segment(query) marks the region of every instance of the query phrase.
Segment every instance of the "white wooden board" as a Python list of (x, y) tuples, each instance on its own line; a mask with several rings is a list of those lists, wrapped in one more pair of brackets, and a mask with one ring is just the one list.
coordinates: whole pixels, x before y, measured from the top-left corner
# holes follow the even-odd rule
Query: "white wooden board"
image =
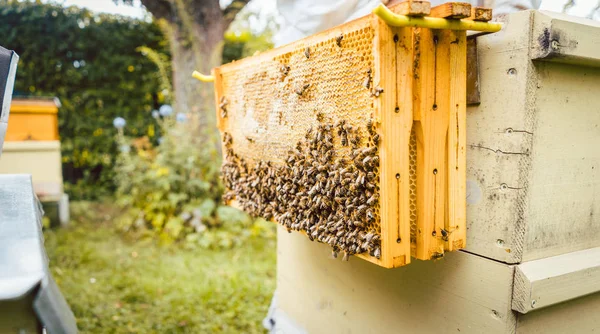
[(300, 235), (287, 233), (281, 226), (278, 230), (278, 274), (277, 291), (278, 307), (301, 328), (309, 333), (447, 333), (514, 333), (516, 320), (510, 308), (510, 298), (512, 291), (513, 267), (463, 252), (450, 253), (440, 261), (415, 261), (405, 267), (394, 269), (385, 269), (355, 258), (347, 262), (332, 258), (326, 246), (312, 242)]
[[(600, 246), (600, 149), (600, 120), (600, 68), (592, 66), (594, 56), (600, 61), (600, 52), (590, 52), (591, 49), (599, 50), (600, 27), (587, 21), (531, 11), (510, 14), (501, 33), (478, 37), (478, 53), (481, 83), (481, 104), (467, 110), (467, 202), (467, 251), (508, 263), (519, 263), (589, 248)], [(559, 48), (560, 56), (541, 57), (539, 50), (542, 44), (548, 42), (548, 38), (570, 45)], [(549, 61), (531, 60), (538, 58)]]
[(600, 291), (600, 247), (527, 262), (516, 266), (512, 305), (512, 309), (522, 313), (526, 313)]
[(596, 293), (588, 296), (563, 303), (534, 312), (523, 315), (519, 315), (517, 325), (517, 333), (522, 334), (563, 334), (596, 333), (600, 331), (600, 293)]

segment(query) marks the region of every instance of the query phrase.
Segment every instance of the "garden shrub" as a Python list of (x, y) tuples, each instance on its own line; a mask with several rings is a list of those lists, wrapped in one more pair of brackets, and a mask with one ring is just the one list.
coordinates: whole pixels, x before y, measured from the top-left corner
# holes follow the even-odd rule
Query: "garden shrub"
[[(219, 176), (220, 164), (220, 155), (214, 143), (190, 130), (197, 127), (197, 120), (184, 113), (172, 114), (169, 106), (163, 106), (158, 115), (158, 124), (163, 133), (158, 146), (151, 145), (147, 137), (132, 139), (119, 134), (118, 139), (121, 152), (116, 164), (117, 203), (126, 209), (124, 214), (119, 220), (119, 227), (126, 231), (132, 232), (141, 236), (156, 237), (165, 244), (180, 240), (188, 247), (221, 248), (233, 247), (254, 235), (273, 234), (272, 225), (262, 221), (254, 221), (244, 213), (235, 209), (221, 205), (221, 198), (223, 191)], [(114, 125), (121, 125), (116, 120)]]
[(57, 96), (63, 105), (59, 112), (59, 130), (61, 142), (65, 188), (73, 199), (89, 198), (93, 199), (113, 192), (115, 188), (113, 167), (117, 151), (114, 139), (116, 133), (111, 121), (117, 116), (125, 117), (129, 126), (124, 130), (128, 136), (148, 136), (152, 142), (157, 142), (156, 120), (150, 116), (151, 111), (163, 103), (165, 90), (160, 85), (155, 65), (136, 48), (146, 46), (168, 56), (168, 47), (161, 31), (157, 25), (151, 22), (118, 15), (95, 14), (85, 9), (28, 1), (0, 0), (0, 30), (1, 42), (4, 47), (15, 50), (20, 56), (15, 87), (15, 95), (30, 95)]

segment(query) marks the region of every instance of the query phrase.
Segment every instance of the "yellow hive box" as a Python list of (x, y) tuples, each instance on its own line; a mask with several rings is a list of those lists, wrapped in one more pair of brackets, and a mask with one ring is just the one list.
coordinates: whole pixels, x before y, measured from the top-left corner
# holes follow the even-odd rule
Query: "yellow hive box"
[(6, 136), (6, 141), (25, 141), (29, 140), (40, 141), (50, 141), (59, 140), (57, 112), (60, 105), (57, 99), (21, 98), (13, 98), (10, 110), (10, 121)]
[[(223, 177), (226, 188), (225, 200), (253, 215), (274, 220), (292, 230), (303, 232), (312, 240), (329, 244), (335, 256), (357, 256), (386, 268), (398, 267), (409, 263), (411, 256), (421, 259), (435, 259), (450, 251), (465, 247), (466, 233), (465, 221), (466, 34), (465, 30), (438, 30), (408, 27), (392, 27), (375, 15), (370, 15), (279, 48), (214, 69), (218, 129), (223, 133)], [(462, 18), (456, 8), (472, 13), (468, 4), (430, 8), (428, 1), (409, 1), (390, 8), (397, 14), (410, 15), (409, 24), (422, 25), (427, 19), (413, 17), (437, 13), (438, 17)], [(438, 24), (446, 25), (445, 20), (433, 19)]]

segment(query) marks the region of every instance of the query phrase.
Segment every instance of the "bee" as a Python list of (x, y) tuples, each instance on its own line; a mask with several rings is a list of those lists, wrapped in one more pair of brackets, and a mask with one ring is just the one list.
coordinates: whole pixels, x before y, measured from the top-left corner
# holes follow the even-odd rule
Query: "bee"
[(435, 260), (440, 259), (444, 257), (444, 253), (434, 252), (431, 257), (432, 260)]
[(368, 69), (367, 74), (364, 80), (363, 85), (366, 89), (370, 89), (371, 85), (371, 70), (369, 70)]
[(360, 142), (360, 137), (359, 135), (355, 135), (355, 136), (350, 139), (352, 140), (350, 140), (353, 145), (357, 146)]
[(447, 241), (449, 241), (449, 232), (446, 230), (442, 228), (441, 231), (442, 236), (442, 240)]
[(311, 139), (310, 138), (312, 135), (313, 130), (312, 125), (307, 131), (305, 135), (306, 140), (307, 139)]
[(341, 137), (341, 142), (342, 146), (348, 146), (348, 139), (346, 135), (344, 133)]
[(335, 38), (336, 44), (339, 47), (341, 47), (341, 43), (344, 36), (342, 35), (340, 35)]
[(299, 88), (295, 91), (297, 95), (302, 96), (306, 90), (310, 87), (310, 84), (305, 84), (300, 88)]
[(369, 119), (367, 123), (367, 130), (371, 133), (373, 133), (374, 129), (373, 123), (372, 119)]
[(349, 261), (350, 254), (349, 253), (345, 251), (344, 254), (342, 261)]
[(371, 96), (379, 97), (384, 91), (384, 89), (378, 86), (379, 87), (375, 87), (371, 93)]
[(306, 47), (304, 53), (305, 56), (308, 60), (310, 57), (310, 48), (308, 47)]
[(379, 134), (375, 134), (372, 139), (373, 139), (374, 144), (377, 145), (378, 145), (380, 140), (380, 136)]
[[(324, 114), (322, 112), (318, 112), (316, 115), (317, 121), (322, 122), (324, 118)], [(321, 129), (322, 131), (322, 128)]]
[(381, 256), (381, 251), (379, 247), (378, 247), (374, 250), (373, 255), (373, 256), (377, 258), (378, 260)]
[(372, 205), (377, 202), (379, 196), (376, 194), (373, 195), (368, 199), (366, 203), (368, 204), (366, 205)]
[(338, 256), (338, 252), (334, 249), (332, 249), (332, 256), (333, 258), (337, 258)]
[(286, 65), (282, 65), (280, 68), (280, 72), (285, 76), (287, 76), (289, 72), (290, 68), (290, 66)]
[(371, 147), (363, 149), (361, 153), (364, 155), (369, 155), (373, 153), (376, 153), (374, 152), (378, 149), (375, 147)]

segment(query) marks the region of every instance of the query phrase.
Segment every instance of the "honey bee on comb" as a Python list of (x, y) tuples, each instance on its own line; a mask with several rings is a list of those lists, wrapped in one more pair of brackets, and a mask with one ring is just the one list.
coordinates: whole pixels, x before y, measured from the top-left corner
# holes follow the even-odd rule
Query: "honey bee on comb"
[[(361, 129), (343, 119), (331, 123), (323, 112), (316, 112), (317, 124), (309, 127), (293, 149), (289, 149), (281, 164), (274, 164), (269, 161), (260, 160), (250, 165), (235, 153), (232, 146), (233, 138), (229, 133), (224, 133), (223, 138), (225, 161), (222, 168), (223, 180), (227, 190), (222, 198), (226, 201), (235, 200), (244, 210), (253, 216), (271, 218), (286, 228), (290, 232), (295, 230), (304, 232), (309, 240), (329, 244), (332, 248), (332, 256), (336, 257), (339, 252), (344, 252), (343, 260), (348, 260), (350, 256), (365, 253), (373, 256), (380, 255), (380, 228), (376, 220), (379, 206), (378, 195), (375, 191), (375, 186), (378, 182), (378, 175), (372, 171), (375, 162), (379, 159), (376, 147), (361, 147), (360, 134)], [(335, 148), (337, 136), (343, 146), (345, 141), (353, 143), (354, 148), (347, 153), (342, 153)], [(361, 131), (370, 131), (368, 127)]]

